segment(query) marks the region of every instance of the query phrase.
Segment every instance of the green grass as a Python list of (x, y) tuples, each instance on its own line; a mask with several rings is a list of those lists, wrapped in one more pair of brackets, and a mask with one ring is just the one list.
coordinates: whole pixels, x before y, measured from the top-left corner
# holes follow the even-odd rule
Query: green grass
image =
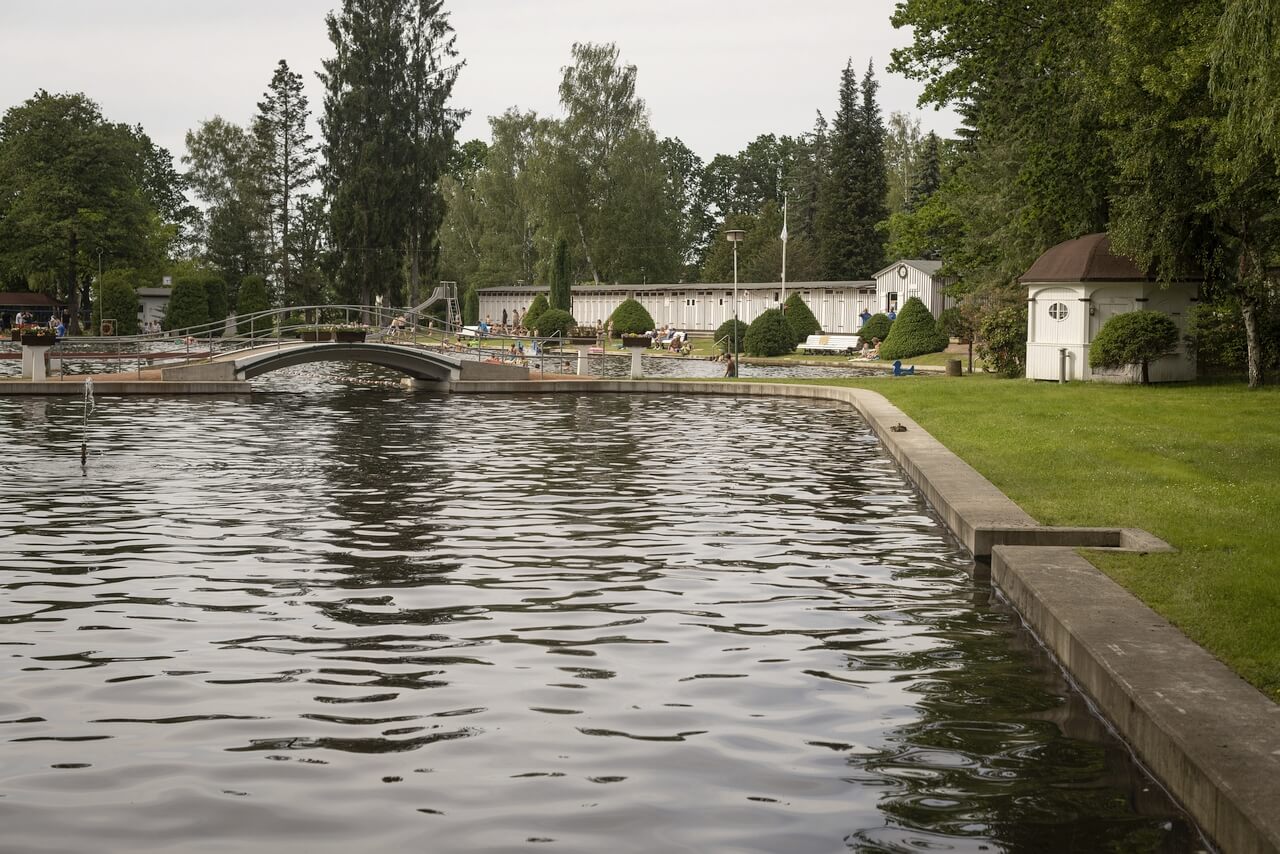
[(860, 380), (820, 381), (826, 384), (866, 386), (886, 396), (1045, 525), (1140, 526), (1177, 547), (1177, 554), (1125, 555), (1085, 550), (1084, 556), (1272, 698), (1280, 700), (1280, 420), (1280, 388), (1250, 391), (1241, 383), (1141, 387), (1075, 383), (1063, 386), (975, 375), (963, 379), (923, 376), (908, 381)]

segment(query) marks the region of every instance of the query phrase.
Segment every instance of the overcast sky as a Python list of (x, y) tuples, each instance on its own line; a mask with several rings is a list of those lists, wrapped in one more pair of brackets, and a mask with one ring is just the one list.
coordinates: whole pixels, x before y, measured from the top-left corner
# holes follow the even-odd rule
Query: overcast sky
[[(660, 136), (678, 136), (706, 161), (718, 153), (735, 153), (760, 133), (798, 134), (812, 128), (816, 110), (833, 117), (840, 70), (850, 58), (860, 71), (874, 60), (883, 114), (898, 110), (918, 112), (925, 129), (951, 136), (958, 122), (952, 112), (916, 111), (919, 84), (885, 73), (891, 48), (907, 43), (910, 34), (890, 27), (893, 0), (742, 0), (729, 3), (679, 0), (446, 0), (464, 67), (455, 87), (453, 105), (471, 111), (459, 139), (488, 138), (487, 118), (514, 106), (558, 117), (557, 85), (574, 41), (616, 42), (623, 61), (638, 67), (638, 92), (648, 105), (652, 126)], [(313, 114), (321, 110), (321, 90), (315, 74), (331, 51), (323, 18), (340, 0), (0, 0), (0, 108), (7, 110), (43, 88), (53, 92), (83, 91), (100, 104), (108, 120), (142, 125), (155, 141), (180, 158), (186, 131), (215, 114), (238, 123), (248, 123), (279, 59), (304, 76)]]

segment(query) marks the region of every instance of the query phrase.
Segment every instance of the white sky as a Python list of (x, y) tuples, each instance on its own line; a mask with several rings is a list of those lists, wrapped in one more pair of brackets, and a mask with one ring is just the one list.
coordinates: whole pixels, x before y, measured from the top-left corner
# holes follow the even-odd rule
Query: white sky
[[(638, 91), (649, 107), (652, 126), (660, 136), (678, 136), (706, 161), (718, 153), (734, 154), (760, 133), (799, 134), (811, 128), (817, 109), (832, 119), (840, 71), (849, 58), (860, 71), (874, 60), (883, 114), (898, 110), (917, 112), (925, 128), (950, 136), (959, 122), (953, 112), (917, 111), (918, 84), (885, 73), (891, 48), (908, 43), (909, 34), (890, 27), (893, 0), (742, 0), (733, 3), (675, 0), (445, 0), (465, 64), (454, 91), (453, 105), (472, 111), (458, 138), (488, 138), (487, 118), (513, 106), (559, 116), (557, 85), (574, 41), (617, 42), (624, 62), (638, 66)], [(108, 120), (139, 124), (178, 159), (184, 152), (184, 134), (202, 120), (217, 115), (238, 123), (248, 123), (280, 57), (304, 77), (313, 116), (321, 111), (321, 87), (314, 74), (331, 51), (323, 18), (341, 0), (0, 0), (0, 110), (20, 103), (41, 87), (52, 92), (82, 91), (100, 104)]]

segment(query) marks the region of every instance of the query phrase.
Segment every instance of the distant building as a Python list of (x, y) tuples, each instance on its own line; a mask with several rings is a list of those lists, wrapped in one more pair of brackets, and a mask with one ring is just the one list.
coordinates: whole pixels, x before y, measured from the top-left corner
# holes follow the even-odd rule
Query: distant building
[(943, 289), (956, 279), (937, 275), (943, 263), (936, 260), (904, 259), (891, 264), (875, 274), (876, 308), (871, 309), (872, 313), (886, 313), (891, 309), (898, 312), (909, 298), (918, 297), (937, 319), (942, 311), (957, 304), (954, 299), (945, 295)]
[(163, 322), (172, 291), (172, 287), (138, 287), (137, 294), (139, 303), (138, 310), (138, 321), (140, 330), (146, 330), (152, 321)]
[[(654, 319), (656, 325), (694, 332), (711, 333), (734, 315), (734, 285), (730, 283), (684, 283), (680, 284), (580, 284), (572, 287), (573, 315), (581, 325), (594, 325), (598, 319), (604, 323), (623, 300), (634, 298), (642, 304)], [(873, 281), (846, 281), (842, 282), (788, 282), (785, 287), (786, 296), (798, 291), (826, 333), (855, 332), (860, 324), (858, 316), (865, 307), (874, 312), (876, 289)], [(547, 286), (513, 285), (487, 288), (479, 291), (481, 318), (490, 317), (495, 323), (500, 321), (504, 309), (510, 318), (517, 309), (524, 312), (537, 294), (547, 294)], [(766, 309), (780, 307), (785, 299), (781, 282), (767, 283), (738, 283), (738, 318), (748, 324)]]
[(1126, 383), (1139, 381), (1138, 367), (1132, 366), (1112, 371), (1094, 371), (1088, 366), (1091, 343), (1107, 320), (1117, 314), (1142, 310), (1164, 312), (1172, 318), (1180, 331), (1177, 351), (1148, 365), (1151, 382), (1192, 380), (1196, 377), (1196, 362), (1184, 341), (1190, 309), (1197, 300), (1199, 282), (1191, 280), (1162, 285), (1126, 257), (1112, 253), (1108, 235), (1100, 232), (1061, 243), (1044, 252), (1018, 281), (1028, 289), (1028, 330), (1026, 374), (1029, 379), (1058, 380), (1061, 372), (1065, 380), (1091, 380)]

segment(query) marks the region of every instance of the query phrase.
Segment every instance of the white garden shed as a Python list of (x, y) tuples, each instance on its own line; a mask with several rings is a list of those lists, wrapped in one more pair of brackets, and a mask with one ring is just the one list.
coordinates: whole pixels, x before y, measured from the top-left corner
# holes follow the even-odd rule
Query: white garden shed
[(874, 277), (876, 286), (876, 305), (869, 310), (873, 313), (886, 313), (890, 310), (900, 311), (910, 297), (918, 297), (937, 319), (943, 310), (955, 305), (955, 299), (944, 295), (944, 288), (956, 280), (938, 274), (943, 262), (935, 260), (902, 259), (877, 272)]
[(1089, 380), (1125, 383), (1140, 381), (1139, 370), (1135, 365), (1113, 371), (1092, 371), (1089, 366), (1089, 346), (1107, 320), (1117, 314), (1141, 310), (1165, 312), (1174, 320), (1180, 331), (1178, 351), (1149, 365), (1151, 382), (1194, 380), (1197, 365), (1184, 340), (1189, 312), (1197, 300), (1199, 283), (1191, 280), (1162, 285), (1145, 273), (1129, 258), (1112, 253), (1108, 235), (1099, 232), (1055, 245), (1044, 253), (1018, 281), (1028, 289), (1028, 334), (1025, 375), (1030, 379), (1058, 380), (1063, 373), (1066, 380)]

